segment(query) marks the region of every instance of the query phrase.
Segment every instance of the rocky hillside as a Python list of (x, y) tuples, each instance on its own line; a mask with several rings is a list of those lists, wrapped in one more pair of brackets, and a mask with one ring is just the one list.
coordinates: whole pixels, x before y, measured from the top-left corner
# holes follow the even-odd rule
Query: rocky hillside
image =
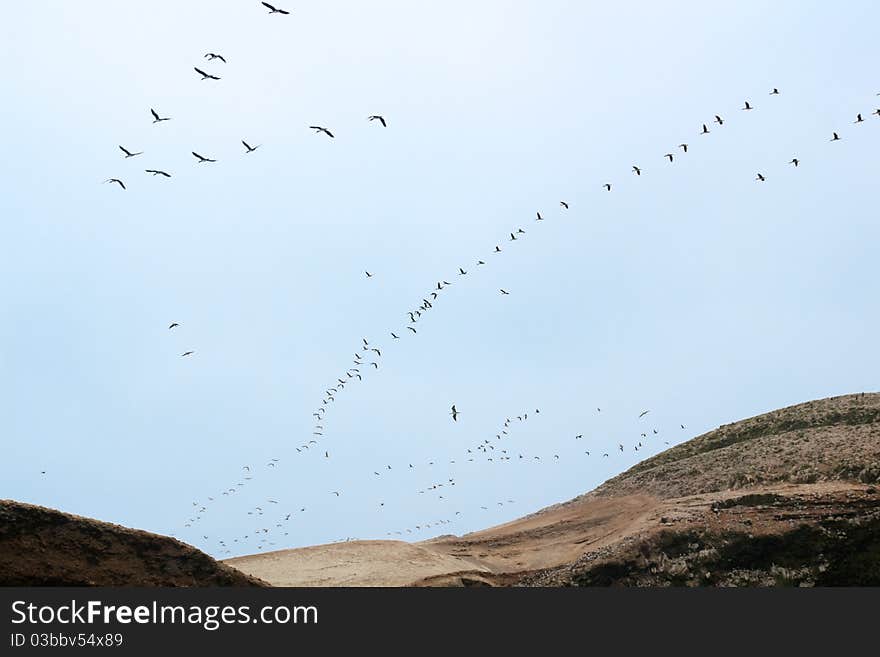
[(880, 436), (880, 394), (859, 393), (800, 404), (726, 425), (641, 462), (578, 500), (624, 499), (636, 493), (650, 495), (659, 500), (651, 523), (621, 540), (586, 552), (571, 563), (522, 575), (517, 585), (730, 586), (834, 586), (880, 585)]
[(861, 393), (808, 402), (722, 426), (646, 460), (602, 485), (591, 494), (602, 496), (617, 496), (635, 493), (649, 494), (662, 498), (680, 497), (704, 492), (730, 490), (781, 483), (812, 483), (828, 481), (852, 481), (871, 484), (880, 483), (880, 394)]
[(0, 586), (266, 586), (264, 582), (242, 573), (175, 539), (68, 514), (42, 507), (0, 499)]

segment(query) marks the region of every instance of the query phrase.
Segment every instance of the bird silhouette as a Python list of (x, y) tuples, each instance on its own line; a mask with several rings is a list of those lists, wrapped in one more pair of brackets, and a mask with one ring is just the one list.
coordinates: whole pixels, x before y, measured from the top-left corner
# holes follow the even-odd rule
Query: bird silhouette
[(262, 2), (261, 4), (268, 8), (271, 15), (276, 13), (286, 15), (291, 12), (281, 9), (277, 8), (266, 2)]
[(147, 169), (144, 171), (153, 175), (153, 176), (160, 175), (164, 177), (169, 178), (172, 176), (165, 171), (152, 169)]
[(709, 130), (706, 124), (702, 124), (702, 132), (699, 134), (709, 134), (710, 131)]
[(106, 180), (103, 182), (108, 183), (114, 183), (118, 184), (121, 188), (125, 190), (127, 188), (124, 184), (120, 179), (116, 178), (110, 178)]
[(169, 330), (179, 326), (179, 324), (175, 322), (172, 322), (168, 327)]
[(682, 152), (687, 153), (688, 149), (688, 144), (684, 143), (680, 144), (679, 143), (679, 147), (684, 151)]
[(207, 53), (203, 56), (210, 61), (211, 61), (218, 59), (224, 63), (226, 63), (226, 61), (224, 57), (218, 54), (212, 53)]
[(155, 110), (151, 108), (151, 114), (153, 115), (154, 119), (153, 123), (156, 123), (164, 121), (171, 120), (171, 117), (160, 117), (160, 116)]
[(779, 95), (779, 91), (777, 88), (773, 88), (769, 95)]
[(602, 186), (609, 192), (612, 190), (612, 184), (608, 183), (607, 183)]
[(245, 146), (246, 150), (246, 153), (250, 153), (255, 151), (256, 150), (262, 145), (260, 144), (256, 145), (258, 146), (251, 147), (246, 141), (242, 140), (241, 139), (241, 143)]
[(200, 164), (203, 163), (207, 163), (216, 162), (216, 160), (211, 158), (205, 157), (193, 151), (192, 154), (194, 156), (198, 159)]
[(197, 67), (194, 67), (194, 70), (202, 76), (201, 80), (211, 79), (215, 80), (219, 80), (222, 78), (207, 73)]
[(569, 205), (568, 203), (564, 201), (560, 201), (560, 206), (567, 210), (568, 208), (569, 210)]
[(745, 100), (744, 107), (740, 109), (744, 110), (750, 110), (754, 109), (747, 100), (746, 102)]
[(756, 180), (762, 182), (763, 182), (767, 179), (760, 173), (758, 173), (756, 177)]
[(664, 156), (664, 157), (669, 159), (667, 160), (671, 163), (672, 163), (674, 159), (674, 155), (671, 153), (666, 153)]
[(125, 155), (124, 154), (125, 159), (126, 159), (137, 156), (143, 154), (143, 152), (131, 152), (122, 146), (120, 144), (119, 148)]
[(182, 352), (181, 357), (186, 357), (191, 355), (194, 354), (194, 351), (187, 351), (183, 353)]
[(378, 120), (381, 124), (383, 127), (387, 127), (387, 124), (383, 116), (379, 115), (372, 115), (367, 118), (371, 122)]
[(310, 126), (311, 129), (315, 130), (317, 134), (323, 133), (330, 137), (330, 138), (334, 138), (334, 135), (326, 128), (319, 126)]
[(451, 414), (453, 420), (457, 422), (458, 415), (460, 414), (457, 410), (455, 404), (451, 405), (451, 409), (450, 416)]
[(799, 159), (797, 158), (793, 158), (789, 163), (794, 165), (795, 167), (799, 166)]
[(634, 166), (633, 165), (632, 170), (636, 175), (640, 176), (641, 174), (641, 170), (638, 166)]
[(834, 132), (831, 140), (829, 141), (836, 141), (840, 140), (838, 133)]

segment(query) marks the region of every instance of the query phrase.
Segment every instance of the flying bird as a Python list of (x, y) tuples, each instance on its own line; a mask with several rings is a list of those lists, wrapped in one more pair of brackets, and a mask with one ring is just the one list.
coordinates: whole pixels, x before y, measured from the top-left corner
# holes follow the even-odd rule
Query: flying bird
[(169, 178), (171, 177), (171, 175), (161, 170), (150, 169), (146, 169), (145, 172), (150, 173), (155, 176), (160, 175)]
[(401, 339), (393, 332), (391, 332), (391, 337), (394, 339)]
[(379, 115), (372, 115), (367, 118), (371, 122), (378, 120), (381, 123), (383, 127), (387, 127), (387, 124), (383, 116)]
[(672, 163), (674, 158), (674, 156), (672, 153), (668, 153), (663, 156), (666, 158), (668, 158), (669, 162)]
[(638, 417), (640, 418), (649, 413), (650, 411), (651, 410), (646, 410), (642, 412), (641, 412), (639, 416)]
[(282, 9), (279, 9), (266, 2), (260, 3), (270, 10), (269, 13), (272, 14), (277, 13), (286, 15), (290, 12)]
[(330, 138), (334, 138), (334, 135), (327, 129), (323, 127), (319, 126), (308, 126), (312, 129), (316, 131), (316, 133), (321, 134), (319, 133), (324, 133), (330, 137)]
[(766, 180), (764, 176), (760, 173), (758, 173), (755, 180), (763, 182)]
[(199, 163), (213, 162), (217, 162), (216, 161), (215, 159), (208, 158), (201, 155), (193, 151), (192, 153), (199, 161)]
[(769, 95), (779, 95), (779, 91), (777, 88), (773, 88)]
[(119, 184), (122, 188), (122, 189), (126, 189), (124, 183), (120, 180), (116, 178), (111, 178), (104, 181), (106, 183), (115, 183)]
[(455, 404), (451, 405), (451, 410), (450, 414), (455, 422), (456, 421), (459, 414), (455, 406)]
[(863, 119), (861, 113), (858, 113), (856, 119), (854, 122), (855, 123), (859, 123), (863, 122)]
[(840, 138), (836, 132), (833, 132), (833, 136), (831, 140), (829, 141), (835, 141), (840, 140)]
[(153, 115), (154, 119), (153, 123), (170, 120), (171, 117), (160, 117), (160, 116), (155, 110), (151, 108), (151, 114)]
[(119, 148), (125, 155), (124, 154), (125, 159), (129, 159), (128, 158), (137, 156), (143, 153), (144, 152), (131, 152), (122, 146), (120, 144)]
[(567, 210), (568, 208), (569, 210), (569, 205), (568, 203), (564, 201), (560, 201), (560, 206)]
[(370, 272), (366, 271), (365, 272), (367, 278), (371, 278), (373, 276)]
[(609, 192), (612, 190), (612, 185), (609, 183), (607, 183), (602, 186)]
[(641, 174), (641, 170), (639, 167), (635, 166), (633, 166), (632, 169), (635, 174), (640, 176)]
[(699, 134), (709, 134), (710, 130), (709, 132), (707, 125), (706, 124), (702, 124), (702, 132)]
[(241, 143), (245, 146), (246, 149), (246, 153), (250, 153), (258, 149), (261, 145), (261, 144), (256, 145), (258, 146), (251, 147), (248, 143), (241, 139)]
[(188, 351), (181, 354), (181, 357), (186, 357), (191, 355), (195, 352), (193, 351)]
[(536, 221), (540, 221), (543, 220), (543, 217), (542, 217), (540, 212), (537, 212), (536, 215)]
[(753, 108), (748, 101), (745, 101), (744, 106), (744, 107), (740, 109), (744, 110), (752, 110)]
[(684, 143), (678, 145), (680, 146), (678, 147), (682, 148), (684, 153), (687, 153), (688, 148), (688, 144)]
[(504, 290), (505, 289), (500, 289), (500, 293), (503, 295), (509, 295), (510, 293)]
[(796, 168), (799, 164), (799, 159), (797, 158), (793, 158), (790, 162), (790, 164), (793, 164)]
[(220, 77), (215, 76), (207, 73), (197, 67), (194, 67), (194, 70), (202, 76), (202, 80), (211, 79), (216, 80), (220, 80)]
[(207, 53), (203, 56), (209, 60), (209, 61), (213, 61), (214, 59), (218, 59), (222, 61), (223, 63), (227, 63), (224, 57), (218, 54), (212, 53)]
[(179, 324), (175, 322), (172, 322), (168, 327), (169, 330), (179, 326)]

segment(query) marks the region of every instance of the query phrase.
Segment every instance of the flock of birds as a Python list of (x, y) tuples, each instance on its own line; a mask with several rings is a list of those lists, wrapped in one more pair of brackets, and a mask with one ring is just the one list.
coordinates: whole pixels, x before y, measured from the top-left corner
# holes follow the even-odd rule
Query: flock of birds
[[(432, 496), (438, 501), (446, 499), (444, 492), (459, 484), (460, 467), (476, 462), (501, 464), (511, 461), (559, 461), (560, 453), (537, 453), (509, 445), (513, 419), (507, 417), (498, 433), (467, 448), (466, 452), (424, 462), (387, 463), (371, 471), (375, 477), (386, 477), (398, 470), (411, 471), (426, 469), (440, 463), (450, 467), (447, 476), (433, 478), (412, 494)], [(331, 410), (347, 389), (363, 384), (372, 372), (379, 370), (386, 347), (365, 338), (350, 348), (350, 363), (332, 376), (312, 414), (313, 424), (312, 438), (295, 447), (297, 454), (317, 454), (326, 459), (332, 458), (329, 447), (324, 446), (326, 428)], [(225, 554), (231, 553), (232, 545), (255, 540), (258, 551), (274, 545), (289, 533), (289, 523), (297, 516), (306, 512), (307, 506), (282, 504), (278, 500), (269, 499), (264, 503), (250, 507), (246, 513), (254, 519), (269, 515), (272, 522), (261, 522), (248, 533), (220, 540), (217, 546)], [(420, 326), (431, 314), (453, 283), (442, 276), (425, 289), (425, 293), (400, 315), (402, 324), (388, 330), (387, 335), (392, 342), (417, 336)], [(195, 527), (222, 498), (238, 494), (251, 484), (257, 474), (257, 466), (242, 465), (240, 480), (215, 492), (206, 503), (193, 502), (193, 512), (183, 525), (187, 530)], [(502, 241), (494, 244), (485, 254), (458, 266), (451, 276), (453, 280), (466, 280), (505, 252), (502, 243), (514, 244), (526, 240), (527, 231), (521, 226), (513, 226)], [(450, 524), (463, 514), (461, 509), (450, 509), (449, 514), (440, 518), (426, 519), (403, 529), (388, 531), (387, 535), (411, 534)], [(692, 147), (686, 140), (662, 155), (668, 165), (673, 165), (679, 157), (687, 157)], [(618, 442), (616, 450), (605, 445), (583, 450), (583, 455), (609, 458), (613, 453), (626, 451), (624, 443)], [(728, 122), (720, 113), (702, 125), (695, 135), (703, 137), (722, 127)], [(650, 431), (641, 431), (631, 447), (635, 453), (646, 449), (649, 439), (661, 433), (657, 427), (650, 427)], [(219, 82), (222, 77), (195, 65), (194, 69), (201, 81)], [(196, 165), (215, 164), (217, 159), (192, 150)], [(309, 129), (330, 139), (337, 137), (328, 127), (310, 124)], [(124, 161), (142, 156), (144, 151), (133, 151), (119, 144)], [(243, 155), (251, 155), (262, 146), (242, 139)], [(388, 122), (382, 114), (369, 114), (367, 121), (388, 128)], [(258, 470), (265, 472), (277, 470), (283, 461), (273, 458)], [(173, 119), (150, 108), (153, 124), (160, 124)], [(203, 57), (209, 62), (227, 63), (223, 54), (208, 52)], [(147, 168), (145, 173), (171, 179), (172, 174), (161, 168)], [(463, 414), (453, 402), (448, 413), (455, 424)], [(649, 171), (640, 164), (632, 164), (632, 175), (640, 178)], [(287, 15), (289, 11), (261, 2), (270, 14)], [(126, 190), (124, 179), (112, 177), (104, 181)], [(747, 99), (739, 110), (751, 113), (758, 108)], [(568, 200), (559, 200), (557, 209), (564, 213), (572, 208)], [(538, 225), (546, 220), (545, 211), (537, 210), (534, 220)], [(606, 181), (599, 187), (610, 193), (614, 188), (614, 182)], [(801, 166), (802, 160), (796, 155), (787, 163), (796, 168)], [(767, 182), (766, 173), (758, 171), (755, 180), (761, 183)], [(505, 297), (512, 296), (511, 290), (499, 286), (499, 294)], [(529, 413), (515, 415), (516, 422), (527, 422)], [(841, 142), (841, 135), (835, 130), (828, 141)], [(853, 124), (866, 123), (862, 113), (857, 113)], [(344, 491), (334, 490), (326, 493), (338, 498), (344, 495)], [(491, 503), (497, 505), (513, 504), (514, 500), (506, 499)], [(190, 357), (196, 352), (192, 349), (181, 352), (180, 357)], [(768, 92), (773, 98), (782, 95), (777, 87)], [(376, 274), (365, 269), (366, 279), (374, 279)], [(650, 412), (646, 410), (635, 419), (640, 422)], [(490, 507), (484, 503), (474, 505), (485, 511)], [(173, 321), (167, 328), (171, 330), (181, 325)], [(870, 114), (880, 118), (880, 107)], [(584, 434), (577, 434), (573, 440), (582, 441)], [(385, 501), (380, 501), (377, 508), (385, 508)]]
[[(553, 449), (534, 449), (530, 438), (517, 442), (515, 427), (525, 425), (531, 417), (542, 415), (539, 408), (505, 418), (493, 436), (484, 438), (459, 452), (415, 462), (405, 460), (374, 466), (371, 472), (374, 479), (386, 479), (401, 473), (420, 477), (425, 474), (424, 484), (411, 490), (412, 496), (430, 497), (441, 514), (430, 518), (424, 518), (410, 526), (386, 531), (385, 536), (417, 536), (429, 530), (447, 526), (493, 508), (516, 504), (515, 500), (506, 498), (492, 502), (478, 500), (462, 505), (451, 494), (455, 487), (463, 483), (478, 486), (485, 473), (480, 467), (493, 464), (500, 468), (507, 462), (529, 463), (535, 466), (572, 459), (580, 454), (582, 458), (594, 455), (609, 459), (613, 451), (596, 450), (590, 443), (596, 441), (580, 433), (567, 439), (567, 445), (558, 445)], [(246, 544), (259, 551), (284, 546), (292, 526), (311, 507), (268, 498), (247, 508), (246, 514), (254, 526), (244, 534), (216, 539), (216, 550), (223, 555), (232, 554), (233, 548), (240, 552)], [(238, 482), (207, 497), (207, 502), (192, 501), (192, 514), (184, 523), (184, 528), (193, 530), (212, 512), (224, 513), (222, 507), (214, 508), (226, 497), (240, 494), (263, 475), (271, 476), (282, 463), (281, 458), (272, 458), (261, 466), (241, 465)], [(633, 438), (632, 451), (647, 450), (649, 439), (662, 434), (658, 427), (641, 425), (639, 438)], [(325, 459), (332, 458), (328, 450), (320, 448), (316, 439), (312, 439), (296, 448), (299, 454), (309, 450)], [(374, 511), (381, 514), (390, 508), (380, 496), (373, 504)], [(328, 490), (325, 495), (339, 498), (347, 495), (345, 490)], [(633, 419), (637, 423), (651, 412), (646, 409)], [(616, 451), (625, 452), (625, 444), (619, 443)], [(663, 449), (656, 441), (651, 447), (656, 451)], [(454, 408), (450, 413), (455, 421), (459, 412)], [(349, 536), (336, 541), (357, 540)], [(201, 535), (204, 541), (213, 540), (207, 535)], [(360, 490), (355, 493), (362, 499), (364, 491)], [(686, 430), (685, 424), (679, 424), (680, 430)], [(601, 408), (596, 408), (596, 415), (603, 412)], [(550, 447), (542, 442), (541, 447)]]

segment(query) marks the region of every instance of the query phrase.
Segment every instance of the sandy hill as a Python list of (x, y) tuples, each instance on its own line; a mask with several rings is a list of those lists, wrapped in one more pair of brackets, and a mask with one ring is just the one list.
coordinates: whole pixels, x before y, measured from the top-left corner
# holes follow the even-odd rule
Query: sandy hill
[(226, 562), (273, 584), (291, 586), (460, 585), (836, 585), (880, 584), (880, 496), (875, 485), (880, 481), (880, 394), (861, 393), (800, 404), (720, 427), (642, 462), (587, 494), (509, 523), (459, 537), (446, 536), (416, 544), (393, 541), (359, 541), (240, 557)]
[(266, 586), (265, 582), (244, 574), (175, 539), (68, 514), (42, 507), (0, 499), (0, 586)]

